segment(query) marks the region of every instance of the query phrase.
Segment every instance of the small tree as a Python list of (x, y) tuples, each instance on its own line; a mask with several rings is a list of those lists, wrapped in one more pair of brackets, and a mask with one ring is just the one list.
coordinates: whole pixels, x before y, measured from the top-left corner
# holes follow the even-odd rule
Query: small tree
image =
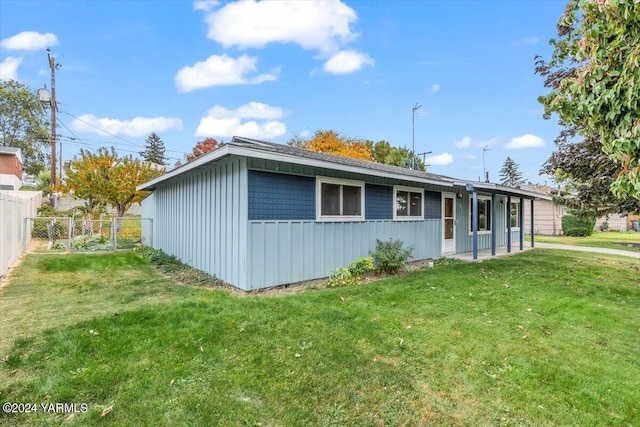
[[(192, 150), (192, 153), (186, 155), (186, 160), (189, 162), (210, 152), (224, 145), (213, 138), (207, 138), (198, 142)], [(176, 167), (178, 166), (176, 163)]]
[(330, 154), (364, 160), (373, 160), (371, 150), (367, 143), (364, 141), (354, 139), (344, 136), (333, 130), (317, 130), (312, 138), (307, 139), (297, 136), (295, 136), (288, 141), (287, 145)]
[(521, 184), (525, 182), (520, 171), (517, 163), (509, 157), (507, 157), (500, 172), (501, 184), (507, 186), (516, 187)]
[(150, 162), (161, 165), (164, 165), (167, 159), (165, 155), (165, 148), (164, 143), (158, 135), (155, 132), (150, 134), (148, 138), (146, 139), (145, 150), (139, 153), (144, 160)]

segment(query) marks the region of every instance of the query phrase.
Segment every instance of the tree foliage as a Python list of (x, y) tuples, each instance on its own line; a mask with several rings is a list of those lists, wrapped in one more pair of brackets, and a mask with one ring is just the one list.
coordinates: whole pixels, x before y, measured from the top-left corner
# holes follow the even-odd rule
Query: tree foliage
[(424, 162), (410, 150), (406, 147), (400, 147), (392, 146), (388, 141), (382, 140), (375, 143), (371, 141), (367, 141), (371, 151), (373, 159), (375, 162), (424, 171), (425, 167)]
[(611, 159), (608, 154), (603, 152), (599, 137), (586, 135), (581, 141), (574, 141), (579, 131), (573, 126), (565, 126), (555, 141), (557, 148), (543, 166), (540, 173), (555, 176), (556, 181), (565, 185), (566, 189), (570, 191), (570, 195), (558, 198), (558, 202), (571, 208), (578, 217), (585, 218), (596, 218), (615, 213), (635, 213), (640, 212), (640, 200), (635, 198), (619, 198), (611, 190), (612, 184), (621, 171), (621, 164)]
[(35, 93), (31, 91), (25, 84), (10, 80), (8, 81), (0, 81), (0, 146), (19, 148), (22, 154), (24, 163), (23, 168), (27, 174), (36, 175), (43, 170), (49, 158), (43, 149), (49, 145), (46, 110)]
[(526, 181), (523, 178), (522, 174), (519, 170), (519, 166), (514, 160), (509, 157), (507, 157), (500, 171), (501, 184), (507, 186), (516, 187)]
[(299, 137), (293, 137), (287, 143), (288, 145), (309, 150), (369, 161), (373, 161), (371, 150), (365, 141), (354, 139), (341, 135), (337, 132), (332, 130), (317, 130), (310, 139)]
[(140, 152), (141, 157), (146, 161), (161, 165), (164, 165), (167, 159), (165, 155), (165, 148), (164, 143), (158, 135), (153, 131), (146, 140), (145, 147), (144, 151)]
[(186, 160), (189, 162), (210, 152), (222, 146), (223, 144), (215, 139), (208, 137), (201, 141), (196, 144), (192, 150), (192, 153), (186, 155)]
[(543, 59), (537, 58), (537, 72), (547, 76), (554, 75), (552, 80), (547, 79), (546, 86), (553, 89), (551, 93), (538, 99), (544, 104), (546, 117), (556, 112), (563, 123), (572, 126), (583, 135), (599, 135), (602, 150), (621, 165), (620, 173), (612, 185), (613, 192), (620, 197), (630, 196), (640, 199), (640, 27), (638, 20), (640, 13), (640, 2), (632, 0), (570, 0), (565, 11), (558, 24), (558, 39), (550, 40), (555, 49), (548, 64)]
[(78, 156), (74, 156), (66, 171), (65, 190), (73, 193), (74, 197), (85, 200), (87, 210), (94, 211), (107, 205), (112, 205), (116, 209), (118, 217), (122, 217), (133, 203), (140, 202), (147, 196), (148, 192), (136, 191), (137, 186), (162, 174), (163, 170), (156, 169), (152, 163), (135, 159), (131, 156), (119, 157), (114, 148), (109, 149), (101, 148), (96, 153), (81, 149)]

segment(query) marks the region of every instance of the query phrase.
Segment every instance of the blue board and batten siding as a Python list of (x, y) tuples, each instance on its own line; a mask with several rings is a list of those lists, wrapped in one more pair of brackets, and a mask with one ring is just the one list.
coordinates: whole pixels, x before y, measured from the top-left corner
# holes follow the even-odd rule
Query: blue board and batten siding
[(152, 197), (143, 200), (143, 213), (153, 215), (153, 225), (154, 247), (176, 257), (186, 264), (215, 276), (242, 289), (247, 289), (246, 278), (247, 228), (247, 185), (246, 158), (232, 158), (225, 161), (193, 171), (180, 178), (157, 187)]
[[(441, 213), (441, 192), (425, 190), (424, 201), (425, 220), (409, 221), (393, 221), (393, 182), (386, 180), (388, 185), (365, 183), (365, 220), (354, 222), (316, 222), (316, 177), (279, 172), (314, 173), (325, 176), (336, 175), (332, 171), (291, 169), (288, 164), (277, 164), (272, 168), (278, 171), (248, 170), (248, 219), (248, 285), (254, 289), (318, 278), (327, 277), (334, 268), (348, 265), (355, 259), (368, 255), (375, 247), (376, 240), (401, 239), (405, 245), (413, 248), (413, 260), (438, 257), (441, 253), (442, 230)], [(341, 175), (340, 178), (366, 180), (370, 177)]]

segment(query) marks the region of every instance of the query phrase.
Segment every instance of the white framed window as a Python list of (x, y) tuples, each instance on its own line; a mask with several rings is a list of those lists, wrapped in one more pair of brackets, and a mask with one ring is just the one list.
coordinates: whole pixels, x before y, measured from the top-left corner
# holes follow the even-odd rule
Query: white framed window
[(394, 207), (393, 220), (420, 220), (424, 219), (424, 189), (415, 187), (394, 186)]
[(364, 221), (364, 193), (365, 185), (363, 181), (358, 181), (318, 176), (316, 180), (316, 216), (318, 221)]
[(557, 205), (557, 207), (558, 217), (562, 217), (564, 214), (564, 206), (562, 205)]
[[(478, 234), (486, 234), (491, 232), (491, 201), (490, 197), (482, 196), (478, 196)], [(469, 198), (469, 234), (473, 234), (473, 214), (474, 210), (473, 205), (473, 198), (471, 195)]]
[[(511, 200), (511, 206), (505, 211), (506, 217), (506, 225), (508, 226), (510, 220), (512, 230), (519, 230), (520, 226), (521, 226), (520, 221), (520, 214), (521, 206), (520, 201), (515, 201)], [(507, 227), (504, 228), (507, 230)]]

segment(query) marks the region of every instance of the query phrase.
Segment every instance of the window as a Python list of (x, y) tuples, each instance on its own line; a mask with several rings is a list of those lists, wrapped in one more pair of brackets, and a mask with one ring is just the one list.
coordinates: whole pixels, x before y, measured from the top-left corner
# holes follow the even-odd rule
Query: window
[(317, 219), (324, 221), (357, 221), (364, 220), (364, 183), (359, 181), (355, 181), (323, 177), (317, 177)]
[[(491, 200), (488, 198), (478, 197), (478, 232), (484, 232), (486, 233), (491, 231)], [(471, 234), (473, 231), (473, 199), (474, 198), (470, 197), (469, 206), (470, 206), (469, 211), (470, 212), (469, 219), (469, 230)]]
[(424, 190), (420, 188), (394, 186), (395, 203), (394, 220), (423, 220), (423, 198)]
[[(507, 215), (507, 221), (511, 220), (510, 221), (512, 229), (518, 229), (520, 226), (520, 202), (513, 202), (512, 200), (511, 205), (509, 210), (510, 214), (508, 212)], [(508, 221), (507, 224), (508, 226)]]

